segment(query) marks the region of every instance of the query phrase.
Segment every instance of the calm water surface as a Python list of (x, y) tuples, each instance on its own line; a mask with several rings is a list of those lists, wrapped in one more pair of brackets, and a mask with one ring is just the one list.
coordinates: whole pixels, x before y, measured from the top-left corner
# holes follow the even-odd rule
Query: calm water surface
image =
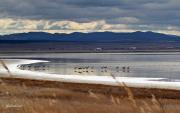
[(180, 53), (124, 53), (118, 54), (108, 53), (102, 54), (104, 53), (47, 53), (38, 53), (40, 54), (35, 53), (31, 54), (27, 53), (21, 53), (17, 54), (16, 53), (12, 54), (0, 54), (1, 58), (16, 59), (29, 59), (31, 60), (36, 59), (45, 60), (49, 62), (42, 62), (31, 64), (27, 64), (19, 65), (18, 68), (22, 70), (28, 70), (41, 72), (55, 74), (75, 75), (82, 75), (86, 76), (90, 75), (109, 76), (113, 74), (114, 76), (131, 77), (136, 77), (159, 78), (164, 78), (164, 80), (172, 81), (175, 80), (180, 80)]

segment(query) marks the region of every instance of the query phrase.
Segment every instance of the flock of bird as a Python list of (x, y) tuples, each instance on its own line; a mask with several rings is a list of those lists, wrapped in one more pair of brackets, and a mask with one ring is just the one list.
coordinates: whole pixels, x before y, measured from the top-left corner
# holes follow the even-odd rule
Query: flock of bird
[[(93, 73), (98, 71), (98, 69), (97, 69), (93, 66), (86, 66), (84, 67), (74, 67), (74, 72), (77, 73), (81, 74), (84, 73)], [(125, 66), (122, 67), (116, 66), (115, 69), (116, 72), (120, 72), (129, 73), (130, 72), (130, 68), (128, 65), (127, 67)], [(113, 70), (112, 67), (105, 66), (101, 66), (99, 71), (103, 73), (107, 73), (112, 71)]]
[[(74, 68), (73, 66), (73, 71), (74, 73), (83, 74), (94, 73), (98, 73), (98, 72), (102, 73), (106, 74), (104, 73), (109, 73), (113, 71), (117, 72), (118, 73), (122, 72), (127, 73), (131, 72), (130, 71), (130, 67), (128, 66), (121, 66), (123, 67), (117, 66), (113, 68), (112, 66), (101, 66), (100, 68), (93, 66), (75, 66)], [(50, 70), (50, 66), (48, 65), (19, 65), (18, 68), (22, 70), (26, 70), (39, 71), (48, 71)]]

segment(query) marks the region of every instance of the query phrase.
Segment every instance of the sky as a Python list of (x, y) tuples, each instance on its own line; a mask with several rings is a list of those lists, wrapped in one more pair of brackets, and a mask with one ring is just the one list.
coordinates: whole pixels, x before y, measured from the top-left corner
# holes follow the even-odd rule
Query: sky
[(103, 31), (124, 32), (145, 31), (149, 31), (160, 32), (168, 34), (180, 35), (180, 0), (0, 0), (0, 35), (27, 32), (36, 32), (43, 31), (41, 32), (60, 33), (83, 32), (96, 32)]

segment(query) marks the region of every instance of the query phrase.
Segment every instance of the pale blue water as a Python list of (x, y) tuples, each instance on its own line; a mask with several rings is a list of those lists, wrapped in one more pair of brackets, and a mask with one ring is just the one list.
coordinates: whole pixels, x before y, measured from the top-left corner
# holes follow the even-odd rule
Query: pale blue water
[(37, 54), (37, 53), (32, 54), (26, 53), (22, 54), (21, 53), (17, 54), (13, 54), (9, 55), (5, 54), (0, 54), (1, 58), (8, 58), (29, 59), (39, 59), (49, 61), (49, 62), (31, 64), (21, 65), (20, 64), (19, 69), (25, 70), (38, 71), (46, 73), (58, 74), (73, 75), (80, 75), (89, 76), (94, 75), (105, 76), (103, 75), (110, 76), (112, 73), (114, 76), (131, 77), (137, 77), (158, 78), (166, 78), (162, 80), (170, 81), (179, 80), (180, 80), (180, 54), (178, 53), (127, 53), (119, 54), (107, 53), (103, 54), (103, 53), (99, 54), (93, 53), (52, 53), (41, 53)]

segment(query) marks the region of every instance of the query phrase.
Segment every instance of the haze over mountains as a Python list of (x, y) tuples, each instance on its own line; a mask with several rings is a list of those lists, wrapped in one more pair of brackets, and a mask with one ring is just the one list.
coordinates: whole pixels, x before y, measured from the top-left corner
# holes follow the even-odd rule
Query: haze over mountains
[(104, 32), (84, 33), (74, 32), (76, 33), (66, 34), (53, 34), (42, 32), (35, 32), (23, 33), (15, 34), (0, 36), (0, 51), (46, 51), (67, 52), (92, 52), (96, 51), (111, 52), (129, 51), (146, 50), (167, 50), (169, 51), (180, 50), (180, 36), (161, 34), (162, 33), (148, 32), (143, 32), (137, 31), (139, 32), (127, 33), (122, 33)]

